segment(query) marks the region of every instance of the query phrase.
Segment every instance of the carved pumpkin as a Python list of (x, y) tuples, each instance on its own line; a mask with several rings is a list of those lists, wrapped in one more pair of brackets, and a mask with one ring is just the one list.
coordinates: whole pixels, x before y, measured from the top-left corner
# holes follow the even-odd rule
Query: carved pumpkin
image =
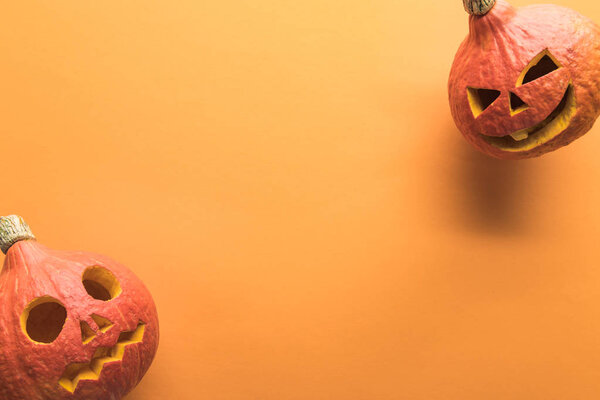
[(472, 145), (491, 156), (508, 159), (518, 159), (538, 156), (570, 143), (590, 130), (600, 112), (600, 28), (590, 20), (570, 9), (553, 5), (537, 5), (516, 9), (503, 0), (463, 0), (466, 10), (471, 14), (469, 20), (470, 32), (456, 54), (449, 81), (449, 98), (452, 114), (458, 128)]
[(131, 271), (107, 257), (83, 252), (71, 252), (50, 250), (37, 242), (26, 224), (19, 216), (0, 217), (0, 246), (6, 255), (4, 266), (0, 274), (0, 400), (118, 400), (136, 386), (150, 366), (157, 349), (159, 336), (157, 312), (150, 294), (143, 284)]

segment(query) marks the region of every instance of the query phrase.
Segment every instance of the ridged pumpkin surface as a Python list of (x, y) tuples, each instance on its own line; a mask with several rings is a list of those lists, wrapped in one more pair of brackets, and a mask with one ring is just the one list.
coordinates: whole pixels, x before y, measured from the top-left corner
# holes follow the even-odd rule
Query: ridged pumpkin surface
[(553, 5), (535, 5), (516, 9), (503, 0), (498, 0), (495, 6), (484, 16), (469, 16), (470, 33), (458, 50), (449, 78), (449, 97), (452, 115), (459, 129), (470, 143), (482, 152), (498, 158), (517, 159), (538, 156), (566, 145), (589, 131), (600, 113), (600, 28), (587, 18), (570, 9)]
[(53, 251), (32, 240), (17, 242), (8, 250), (3, 268), (0, 274), (0, 400), (118, 400), (135, 387), (148, 369), (157, 350), (159, 334), (157, 312), (149, 291), (131, 271), (106, 257), (89, 253)]

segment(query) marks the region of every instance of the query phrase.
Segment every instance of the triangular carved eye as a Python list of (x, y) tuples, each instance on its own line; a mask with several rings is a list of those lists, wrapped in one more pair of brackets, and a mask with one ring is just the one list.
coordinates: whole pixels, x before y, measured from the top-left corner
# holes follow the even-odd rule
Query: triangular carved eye
[(533, 81), (542, 77), (562, 67), (550, 53), (548, 50), (544, 50), (533, 59), (523, 72), (517, 83), (517, 86), (523, 85)]
[(500, 91), (488, 89), (481, 89), (477, 88), (467, 87), (468, 98), (473, 114), (476, 118), (485, 110), (490, 106), (497, 100), (501, 93)]

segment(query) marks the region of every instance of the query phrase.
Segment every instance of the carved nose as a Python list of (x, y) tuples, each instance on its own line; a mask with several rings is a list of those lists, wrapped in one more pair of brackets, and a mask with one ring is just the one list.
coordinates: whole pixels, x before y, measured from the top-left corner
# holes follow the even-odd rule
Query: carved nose
[(87, 322), (83, 321), (80, 321), (81, 333), (82, 340), (83, 344), (86, 344), (93, 340), (93, 339), (96, 335), (96, 334), (92, 329)]
[(81, 335), (83, 344), (86, 344), (90, 342), (97, 336), (98, 332), (105, 333), (115, 324), (107, 318), (100, 316), (96, 314), (92, 314), (91, 317), (97, 327), (97, 330), (92, 328), (86, 321), (80, 321)]
[(114, 323), (107, 318), (100, 316), (96, 314), (92, 314), (91, 317), (94, 321), (98, 327), (100, 331), (104, 333), (105, 332), (109, 330), (114, 324)]
[(528, 104), (523, 101), (519, 96), (512, 92), (510, 92), (510, 107), (511, 115), (515, 115), (529, 108)]

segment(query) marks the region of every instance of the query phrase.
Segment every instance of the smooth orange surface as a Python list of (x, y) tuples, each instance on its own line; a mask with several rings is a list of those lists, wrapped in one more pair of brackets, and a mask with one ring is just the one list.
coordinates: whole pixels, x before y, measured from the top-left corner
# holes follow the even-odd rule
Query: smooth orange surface
[[(598, 399), (600, 391), (600, 125), (568, 147), (533, 161), (501, 162), (478, 154), (464, 141), (451, 120), (445, 84), (455, 51), (467, 32), (467, 18), (460, 1), (165, 1), (71, 1), (51, 2), (8, 2), (3, 5), (0, 27), (2, 61), (0, 115), (3, 186), (0, 212), (23, 214), (42, 242), (56, 248), (90, 250), (110, 255), (135, 270), (154, 294), (161, 320), (161, 347), (148, 375), (127, 400), (308, 400), (365, 400)], [(589, 0), (557, 0), (600, 22), (600, 2)]]

